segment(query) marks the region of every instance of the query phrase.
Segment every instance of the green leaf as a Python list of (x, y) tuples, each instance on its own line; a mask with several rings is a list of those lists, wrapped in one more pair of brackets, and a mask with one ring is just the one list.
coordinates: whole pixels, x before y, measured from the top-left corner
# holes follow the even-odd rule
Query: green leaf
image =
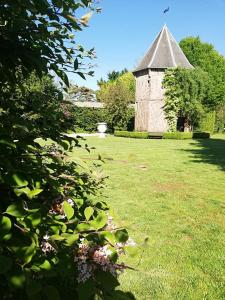
[(31, 223), (34, 228), (38, 226), (41, 222), (42, 218), (41, 219), (41, 214), (40, 212), (37, 212), (29, 214), (29, 216), (27, 217), (31, 222)]
[(82, 79), (86, 80), (86, 78), (84, 74), (80, 72), (76, 72)]
[(38, 266), (40, 268), (44, 270), (51, 270), (52, 267), (50, 262), (47, 260), (45, 260), (42, 264)]
[(107, 219), (107, 217), (105, 213), (104, 212), (100, 212), (96, 218), (91, 222), (91, 225), (97, 230), (101, 229), (102, 228), (106, 225)]
[(62, 205), (63, 207), (63, 209), (66, 215), (68, 220), (69, 220), (73, 217), (74, 213), (74, 210), (70, 204), (66, 201), (64, 201)]
[(45, 300), (46, 299), (51, 300), (60, 300), (60, 296), (58, 290), (53, 286), (49, 286), (51, 285), (44, 287), (43, 290), (46, 296)]
[(38, 195), (39, 194), (44, 190), (42, 189), (33, 189), (35, 190), (31, 190), (28, 194), (28, 198), (31, 199)]
[(17, 288), (21, 288), (25, 282), (25, 275), (22, 273), (18, 274), (16, 274), (11, 276), (10, 278), (9, 276), (9, 282), (13, 287)]
[(67, 75), (65, 74), (67, 73), (63, 73), (63, 78), (62, 78), (67, 87), (69, 87), (69, 80)]
[(74, 69), (77, 70), (79, 66), (79, 63), (77, 57), (74, 62)]
[(125, 243), (128, 239), (129, 237), (128, 233), (126, 229), (121, 229), (123, 230), (117, 230), (115, 234), (116, 240), (121, 243)]
[(103, 239), (106, 240), (112, 244), (116, 243), (115, 242), (115, 235), (112, 233), (108, 231), (103, 231), (99, 233), (100, 237), (101, 237), (105, 238)]
[(77, 225), (76, 231), (79, 232), (87, 231), (91, 229), (91, 228), (90, 224), (85, 223), (81, 223)]
[(60, 230), (59, 228), (61, 227), (57, 226), (50, 226), (51, 230), (54, 234), (59, 234)]
[(14, 182), (15, 186), (21, 187), (26, 186), (28, 185), (28, 181), (24, 179), (24, 177), (20, 174), (16, 173), (18, 174), (12, 174), (12, 181)]
[(84, 203), (84, 200), (82, 199), (75, 199), (75, 202), (79, 209)]
[(31, 190), (27, 187), (22, 187), (24, 188), (14, 188), (14, 192), (18, 197), (22, 195), (22, 194), (26, 194), (24, 195), (28, 196)]
[(56, 234), (54, 236), (53, 234), (50, 238), (53, 240), (60, 241), (66, 240), (64, 239), (66, 238), (60, 235)]
[(14, 203), (16, 204), (12, 204), (7, 208), (6, 213), (12, 216), (20, 218), (25, 216), (27, 212), (26, 211), (23, 207), (24, 206), (20, 203)]
[(11, 221), (8, 217), (4, 216), (1, 216), (0, 219), (0, 237), (3, 237), (4, 236), (10, 231), (11, 227)]
[(79, 234), (65, 234), (65, 240), (66, 238), (65, 243), (65, 245), (70, 247), (71, 246), (79, 239)]
[(13, 262), (11, 258), (3, 255), (0, 255), (0, 274), (3, 274), (10, 270), (12, 266)]
[(95, 210), (91, 207), (87, 207), (84, 211), (84, 214), (87, 221), (89, 221), (90, 217), (93, 215), (94, 211)]

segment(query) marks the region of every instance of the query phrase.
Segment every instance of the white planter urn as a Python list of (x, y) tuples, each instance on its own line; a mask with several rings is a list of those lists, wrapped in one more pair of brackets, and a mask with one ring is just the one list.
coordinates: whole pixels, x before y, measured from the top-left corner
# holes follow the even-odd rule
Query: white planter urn
[(106, 136), (106, 134), (105, 134), (107, 130), (107, 124), (104, 122), (99, 123), (97, 125), (97, 129), (99, 134), (99, 138), (105, 138)]

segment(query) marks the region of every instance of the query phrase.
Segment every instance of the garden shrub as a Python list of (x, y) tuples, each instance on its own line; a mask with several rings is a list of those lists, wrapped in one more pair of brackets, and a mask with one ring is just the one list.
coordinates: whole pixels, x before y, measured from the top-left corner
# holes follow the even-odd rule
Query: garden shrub
[(143, 139), (148, 139), (149, 137), (149, 133), (147, 132), (138, 132), (136, 131), (132, 132), (126, 131), (122, 131), (116, 130), (115, 132), (114, 130), (114, 135), (118, 137), (136, 138)]
[(198, 123), (197, 130), (201, 132), (208, 132), (213, 133), (215, 129), (215, 125), (216, 115), (215, 111), (213, 111), (211, 112), (205, 113), (203, 117), (202, 117)]

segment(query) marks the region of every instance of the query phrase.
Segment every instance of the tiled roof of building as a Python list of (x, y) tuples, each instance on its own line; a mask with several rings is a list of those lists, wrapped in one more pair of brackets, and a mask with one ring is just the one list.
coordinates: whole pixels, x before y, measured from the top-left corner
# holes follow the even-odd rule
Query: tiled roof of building
[(134, 72), (135, 72), (147, 69), (160, 69), (176, 67), (193, 68), (193, 67), (189, 62), (182, 50), (172, 35), (169, 31), (166, 25), (165, 25), (160, 32), (150, 48)]

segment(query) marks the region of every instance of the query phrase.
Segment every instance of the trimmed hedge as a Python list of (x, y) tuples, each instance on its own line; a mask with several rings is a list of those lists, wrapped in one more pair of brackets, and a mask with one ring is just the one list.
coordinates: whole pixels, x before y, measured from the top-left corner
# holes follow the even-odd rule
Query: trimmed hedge
[[(74, 117), (76, 132), (96, 132), (97, 130), (97, 123), (100, 122), (107, 122), (108, 125), (108, 117), (107, 110), (103, 108), (98, 108), (80, 107), (76, 107), (78, 106), (74, 107)], [(111, 130), (111, 128), (108, 129)]]
[(136, 138), (143, 139), (148, 139), (149, 137), (149, 133), (147, 132), (141, 132), (133, 131), (135, 132), (124, 131), (120, 131), (116, 130), (115, 132), (114, 130), (114, 135), (118, 137)]
[[(114, 129), (118, 126), (112, 118), (112, 116), (108, 111), (106, 108), (99, 108), (83, 107), (79, 107), (75, 106), (73, 112), (73, 116), (75, 128), (77, 133), (82, 132), (89, 132), (89, 133), (98, 131), (97, 130), (97, 123), (102, 122), (106, 122), (107, 124), (107, 131), (112, 133)], [(133, 108), (129, 108), (127, 118), (127, 123), (126, 123), (124, 128), (119, 128), (117, 129), (133, 130), (134, 128), (134, 110)]]
[[(210, 133), (208, 132), (165, 132), (167, 133), (162, 133), (162, 138), (165, 139), (174, 139), (178, 140), (185, 139), (203, 139), (210, 138)], [(115, 130), (114, 132), (114, 136), (120, 137), (133, 138), (147, 139), (150, 138), (150, 134), (147, 132), (139, 132), (135, 131), (131, 132), (127, 131), (123, 131)]]
[(193, 133), (191, 132), (165, 132), (167, 133), (163, 133), (163, 139), (192, 139)]
[(210, 138), (210, 132), (194, 132), (193, 135), (193, 139), (203, 139)]
[(167, 133), (163, 133), (163, 139), (195, 139), (201, 139), (210, 138), (210, 133), (208, 132), (165, 132)]

